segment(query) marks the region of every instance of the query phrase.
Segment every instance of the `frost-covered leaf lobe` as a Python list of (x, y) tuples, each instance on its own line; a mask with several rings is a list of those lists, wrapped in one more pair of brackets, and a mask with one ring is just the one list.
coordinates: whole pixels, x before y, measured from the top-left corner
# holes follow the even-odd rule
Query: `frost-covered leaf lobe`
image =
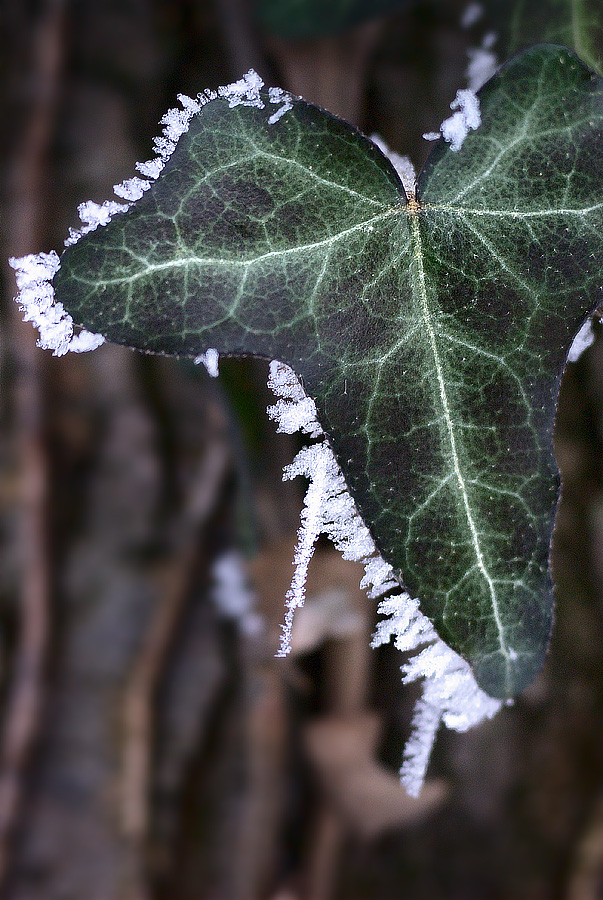
[(58, 296), (76, 320), (114, 340), (146, 350), (196, 356), (210, 345), (222, 353), (251, 353), (284, 360), (303, 377), (356, 501), (378, 547), (450, 645), (469, 661), (481, 686), (493, 696), (513, 696), (531, 680), (542, 663), (553, 617), (548, 555), (558, 487), (551, 439), (555, 405), (568, 345), (586, 315), (601, 301), (603, 244), (603, 83), (566, 50), (544, 45), (511, 61), (480, 93), (482, 126), (468, 135), (457, 153), (442, 141), (434, 149), (417, 185), (418, 204), (408, 204), (396, 173), (383, 155), (354, 129), (302, 101), (271, 125), (268, 110), (211, 101), (195, 118), (156, 184), (129, 210), (67, 250), (55, 282)]

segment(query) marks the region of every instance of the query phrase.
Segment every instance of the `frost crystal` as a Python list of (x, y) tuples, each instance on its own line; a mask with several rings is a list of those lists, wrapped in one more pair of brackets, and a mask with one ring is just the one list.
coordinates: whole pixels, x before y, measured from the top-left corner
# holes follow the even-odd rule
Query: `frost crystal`
[(95, 349), (104, 342), (103, 336), (83, 330), (74, 336), (74, 324), (72, 318), (65, 310), (62, 304), (55, 302), (52, 280), (60, 266), (60, 260), (55, 251), (49, 253), (31, 254), (21, 258), (10, 258), (9, 263), (15, 271), (17, 284), (19, 291), (16, 301), (24, 313), (24, 321), (30, 321), (39, 329), (40, 335), (38, 342), (40, 348), (53, 350), (54, 356), (61, 356), (69, 351), (84, 352)]
[[(441, 124), (441, 132), (425, 132), (422, 137), (429, 142), (443, 137), (450, 145), (451, 150), (456, 152), (460, 149), (469, 131), (477, 129), (481, 123), (481, 116), (479, 100), (475, 93), (495, 74), (498, 67), (498, 59), (491, 49), (496, 42), (497, 36), (495, 32), (489, 32), (484, 36), (480, 48), (471, 48), (467, 49), (468, 63), (466, 73), (468, 88), (457, 91), (455, 98), (450, 105), (451, 110), (457, 110)], [(472, 3), (466, 9), (461, 22), (464, 27), (469, 27), (481, 17), (483, 10), (480, 4)]]
[[(61, 303), (55, 302), (52, 280), (61, 265), (57, 253), (52, 252), (48, 254), (29, 255), (19, 259), (10, 259), (10, 265), (15, 268), (19, 293), (16, 299), (25, 314), (23, 320), (32, 322), (41, 331), (37, 346), (53, 350), (54, 355), (61, 356), (69, 351), (83, 352), (95, 349), (105, 341), (103, 336), (83, 330), (74, 335), (74, 322)], [(202, 103), (180, 95), (183, 110), (171, 110), (161, 119), (164, 126), (163, 135), (155, 140), (155, 148), (159, 154), (157, 159), (137, 165), (138, 170), (147, 177), (143, 179), (136, 177), (127, 180), (114, 187), (115, 194), (128, 202), (106, 201), (102, 205), (88, 200), (77, 208), (82, 225), (81, 229), (70, 229), (70, 234), (65, 242), (67, 246), (75, 244), (83, 235), (108, 224), (114, 215), (125, 212), (150, 186), (151, 180), (156, 179), (181, 134), (188, 129), (191, 117), (200, 110)]]
[[(265, 84), (260, 76), (252, 69), (240, 80), (230, 85), (218, 89), (218, 96), (227, 99), (231, 108), (240, 105), (255, 107), (259, 109), (265, 109), (265, 104), (260, 93)], [(284, 114), (293, 108), (293, 96), (276, 86), (268, 89), (268, 103), (280, 107), (268, 117), (268, 123), (272, 125), (279, 121)]]
[(269, 117), (268, 122), (270, 124), (274, 124), (287, 112), (292, 109), (292, 97), (280, 88), (269, 88), (269, 102), (276, 105), (280, 104), (279, 109)]
[(164, 162), (162, 159), (158, 158), (144, 162), (137, 162), (136, 165), (137, 170), (152, 180), (156, 180), (163, 168)]
[(209, 375), (214, 378), (219, 376), (219, 354), (216, 349), (210, 348), (205, 353), (201, 354), (194, 359), (194, 364), (196, 365), (203, 364), (205, 367)]
[(280, 648), (277, 655), (283, 657), (291, 651), (291, 633), (295, 609), (304, 605), (308, 566), (313, 554), (315, 544), (323, 529), (323, 520), (324, 500), (329, 494), (330, 481), (333, 474), (333, 467), (326, 444), (318, 444), (300, 451), (292, 464), (284, 470), (284, 479), (290, 479), (301, 473), (310, 478), (310, 484), (305, 497), (294, 560), (295, 570), (291, 585), (286, 594), (287, 606)]
[(83, 226), (77, 230), (70, 228), (70, 233), (65, 242), (66, 246), (74, 244), (84, 235), (96, 229), (97, 227), (106, 225), (110, 220), (114, 214), (126, 211), (129, 205), (112, 201), (106, 201), (100, 205), (92, 201), (86, 201), (78, 206), (78, 213)]
[(284, 471), (283, 478), (289, 480), (300, 475), (308, 478), (310, 482), (305, 499), (295, 556), (295, 571), (292, 583), (287, 595), (287, 607), (279, 656), (285, 656), (289, 651), (294, 610), (303, 605), (308, 565), (313, 554), (314, 546), (320, 534), (327, 534), (346, 559), (363, 561), (368, 565), (363, 583), (376, 597), (398, 583), (392, 580), (392, 570), (376, 554), (376, 550), (369, 532), (356, 509), (334, 455), (317, 420), (315, 402), (307, 396), (292, 369), (282, 362), (274, 361), (270, 364), (269, 387), (280, 399), (268, 409), (269, 415), (278, 422), (278, 430), (291, 433), (299, 429), (313, 437), (322, 437), (322, 441), (302, 449)]
[[(160, 121), (164, 126), (162, 134), (154, 140), (154, 148), (158, 155), (155, 159), (136, 164), (137, 170), (148, 179), (153, 180), (158, 178), (167, 160), (172, 154), (181, 135), (188, 130), (191, 120), (205, 104), (220, 97), (227, 100), (230, 108), (240, 105), (265, 109), (265, 104), (260, 94), (265, 82), (252, 68), (239, 80), (231, 84), (219, 87), (216, 91), (208, 89), (197, 95), (196, 100), (183, 94), (177, 95), (183, 109), (170, 109)], [(268, 121), (271, 125), (283, 116), (292, 106), (292, 96), (278, 88), (270, 88), (268, 94), (270, 104), (279, 104), (279, 109), (271, 115)], [(118, 191), (119, 196), (125, 196)]]
[(479, 100), (472, 89), (462, 89), (456, 92), (456, 96), (450, 105), (451, 110), (459, 110), (450, 117), (442, 122), (441, 129), (442, 138), (451, 144), (451, 150), (456, 152), (460, 149), (469, 131), (477, 129), (481, 123)]
[(139, 199), (143, 194), (151, 185), (150, 181), (141, 179), (137, 177), (133, 177), (114, 187), (115, 194), (130, 202), (134, 202)]
[[(468, 664), (441, 640), (430, 622), (419, 610), (419, 602), (401, 590), (392, 568), (378, 553), (371, 536), (357, 510), (331, 448), (324, 437), (319, 442), (302, 449), (284, 472), (284, 480), (301, 475), (311, 480), (305, 498), (294, 561), (295, 572), (287, 597), (287, 607), (279, 657), (290, 651), (294, 610), (303, 605), (308, 567), (316, 540), (321, 533), (327, 534), (346, 559), (364, 562), (366, 572), (360, 584), (372, 598), (396, 591), (379, 605), (379, 612), (390, 617), (379, 623), (372, 646), (386, 643), (393, 637), (398, 648), (406, 652), (421, 649), (402, 669), (405, 684), (424, 678), (423, 696), (417, 704), (413, 718), (411, 736), (406, 745), (400, 775), (408, 793), (416, 797), (421, 789), (437, 732), (442, 722), (449, 728), (462, 732), (495, 714), (502, 703), (487, 696), (478, 686)], [(315, 437), (324, 434), (316, 419), (316, 408), (304, 392), (293, 371), (286, 364), (271, 362), (269, 386), (282, 399), (269, 409), (271, 417), (278, 421), (280, 430), (291, 431), (293, 424)], [(297, 405), (300, 409), (299, 416), (291, 409)]]
[(567, 362), (576, 362), (587, 348), (592, 345), (595, 339), (595, 334), (592, 327), (592, 319), (589, 317), (584, 323), (576, 335), (570, 347), (567, 358)]
[(413, 164), (409, 157), (401, 155), (390, 149), (380, 135), (373, 133), (370, 137), (371, 141), (375, 144), (390, 161), (393, 165), (401, 180), (408, 198), (415, 196), (416, 184), (416, 172)]
[(125, 200), (126, 204), (108, 200), (101, 205), (89, 201), (80, 205), (77, 210), (84, 227), (77, 229), (70, 229), (70, 234), (65, 243), (70, 246), (75, 243), (84, 235), (100, 226), (106, 225), (115, 214), (124, 212), (150, 188), (152, 182), (158, 178), (168, 158), (172, 154), (181, 135), (187, 131), (192, 118), (209, 99), (215, 99), (215, 93), (210, 96), (203, 94), (198, 101), (184, 95), (177, 95), (183, 109), (170, 109), (161, 120), (163, 127), (162, 134), (154, 139), (153, 146), (158, 155), (155, 159), (141, 163), (136, 163), (136, 168), (145, 178), (134, 177), (126, 180), (114, 187), (115, 194)]
[(309, 478), (310, 483), (305, 497), (294, 562), (296, 568), (291, 586), (287, 594), (287, 608), (279, 657), (289, 653), (294, 610), (303, 605), (308, 566), (314, 551), (314, 546), (320, 534), (326, 534), (346, 559), (365, 563), (365, 574), (362, 584), (369, 589), (371, 596), (379, 596), (399, 583), (392, 579), (392, 570), (376, 553), (375, 545), (367, 528), (357, 511), (332, 450), (324, 438), (319, 443), (303, 448), (297, 455), (291, 464), (285, 467), (283, 478), (289, 480), (299, 475)]
[(501, 702), (490, 697), (479, 688), (468, 664), (439, 638), (429, 620), (419, 611), (418, 602), (405, 596), (397, 596), (384, 601), (379, 605), (379, 613), (391, 617), (379, 623), (373, 642), (373, 647), (386, 643), (393, 637), (397, 648), (405, 652), (412, 651), (425, 644), (425, 648), (402, 667), (404, 684), (424, 679), (423, 697), (418, 701), (413, 717), (411, 735), (406, 745), (400, 775), (410, 796), (418, 796), (423, 783), (438, 728), (442, 722), (451, 729), (462, 733), (487, 718), (492, 718), (501, 708)]
[(322, 429), (317, 420), (317, 413), (314, 400), (306, 395), (293, 371), (287, 365), (273, 360), (270, 364), (268, 386), (280, 399), (267, 410), (269, 417), (278, 423), (277, 432), (292, 434), (299, 430), (313, 437), (317, 437), (323, 433)]
[(218, 96), (227, 100), (231, 109), (239, 105), (261, 108), (259, 109), (264, 109), (264, 104), (260, 96), (260, 92), (264, 85), (260, 76), (252, 69), (238, 81), (218, 89)]
[[(193, 116), (198, 113), (203, 105), (211, 99), (215, 99), (216, 95), (214, 92), (206, 92), (195, 100), (183, 94), (177, 95), (183, 109), (174, 108), (169, 110), (162, 118), (160, 124), (164, 125), (162, 134), (154, 139), (153, 144), (154, 150), (158, 154), (156, 158), (142, 163), (136, 163), (136, 169), (149, 180), (148, 185), (158, 178), (167, 160), (173, 152), (179, 139), (188, 129)], [(123, 196), (117, 188), (118, 195)]]

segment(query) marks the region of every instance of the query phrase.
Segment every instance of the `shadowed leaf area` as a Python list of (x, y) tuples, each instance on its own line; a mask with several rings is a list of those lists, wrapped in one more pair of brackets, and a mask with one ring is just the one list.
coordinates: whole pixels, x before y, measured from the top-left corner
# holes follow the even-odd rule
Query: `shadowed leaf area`
[(55, 282), (57, 297), (79, 323), (118, 342), (149, 351), (194, 356), (211, 346), (226, 354), (252, 354), (284, 360), (301, 375), (335, 451), (351, 491), (381, 553), (435, 623), (442, 637), (469, 662), (481, 687), (495, 697), (513, 696), (532, 680), (542, 663), (551, 630), (553, 602), (548, 556), (559, 487), (552, 437), (557, 394), (569, 344), (586, 316), (601, 300), (603, 240), (603, 82), (566, 49), (544, 44), (514, 57), (479, 93), (482, 122), (455, 153), (443, 140), (434, 147), (417, 184), (417, 202), (408, 204), (396, 172), (379, 150), (350, 126), (298, 99), (278, 121), (268, 122), (274, 108), (230, 107), (225, 100), (211, 101), (196, 115), (156, 183), (136, 204), (65, 251)]

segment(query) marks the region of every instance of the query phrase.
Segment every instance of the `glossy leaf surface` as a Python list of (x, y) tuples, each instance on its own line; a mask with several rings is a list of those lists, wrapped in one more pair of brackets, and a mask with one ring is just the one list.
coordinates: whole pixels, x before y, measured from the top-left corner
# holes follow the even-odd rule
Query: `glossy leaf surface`
[(351, 127), (302, 101), (270, 125), (270, 110), (211, 101), (195, 117), (157, 182), (133, 207), (66, 250), (55, 283), (57, 295), (78, 322), (112, 340), (149, 351), (195, 356), (211, 346), (227, 354), (256, 354), (285, 361), (299, 373), (313, 398), (353, 495), (379, 549), (434, 622), (442, 637), (469, 661), (480, 685), (493, 696), (512, 696), (528, 684), (541, 666), (550, 634), (553, 603), (548, 554), (559, 487), (552, 438), (556, 399), (568, 346), (585, 317), (603, 298), (603, 83), (567, 50), (543, 45), (510, 61), (480, 92), (482, 123), (455, 152), (442, 140), (434, 148), (419, 179), (416, 201), (408, 203), (396, 173), (378, 149)]

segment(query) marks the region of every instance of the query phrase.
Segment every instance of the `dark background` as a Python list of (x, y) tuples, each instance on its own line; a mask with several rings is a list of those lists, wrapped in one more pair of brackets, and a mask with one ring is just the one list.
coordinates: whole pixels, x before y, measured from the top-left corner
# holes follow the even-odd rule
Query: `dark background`
[[(413, 804), (398, 785), (397, 771), (417, 692), (400, 686), (400, 656), (394, 649), (368, 650), (376, 606), (358, 591), (359, 571), (322, 545), (309, 579), (309, 614), (298, 622), (297, 648), (289, 660), (274, 659), (304, 485), (280, 483), (281, 466), (295, 454), (296, 440), (276, 435), (265, 414), (267, 366), (249, 361), (223, 361), (218, 382), (198, 367), (106, 346), (93, 354), (57, 359), (35, 348), (34, 331), (15, 314), (13, 274), (5, 262), (0, 359), (0, 897), (6, 900), (367, 900), (446, 898), (596, 898), (603, 886), (602, 469), (603, 340), (597, 341), (566, 373), (558, 417), (557, 454), (564, 478), (564, 498), (558, 514), (553, 559), (558, 589), (557, 621), (549, 660), (535, 684), (495, 719), (466, 735), (440, 733), (423, 799)], [(465, 3), (424, 3), (334, 37), (299, 43), (278, 39), (254, 25), (253, 8), (241, 0), (53, 0), (0, 4), (1, 258), (60, 247), (81, 201), (110, 199), (112, 185), (134, 174), (134, 161), (150, 158), (159, 119), (181, 91), (190, 94), (234, 80), (254, 65), (268, 84), (282, 85), (380, 135), (420, 166), (429, 149), (420, 134), (437, 128), (463, 79), (468, 44), (475, 39), (457, 26)], [(256, 600), (251, 614), (226, 614), (212, 595), (214, 561), (234, 550)]]

